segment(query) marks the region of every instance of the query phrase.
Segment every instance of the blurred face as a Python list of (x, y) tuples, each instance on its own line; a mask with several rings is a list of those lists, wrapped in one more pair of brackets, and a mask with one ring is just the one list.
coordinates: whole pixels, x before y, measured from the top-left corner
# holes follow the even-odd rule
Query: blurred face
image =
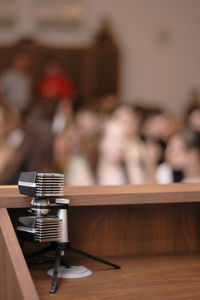
[(118, 109), (114, 112), (114, 114), (118, 120), (119, 120), (123, 123), (125, 131), (126, 131), (127, 136), (131, 138), (132, 137), (135, 135), (136, 135), (138, 128), (138, 119), (136, 115), (132, 110), (127, 107), (123, 107)]
[(152, 137), (161, 139), (166, 140), (166, 139), (169, 135), (170, 128), (170, 124), (168, 119), (166, 116), (162, 115), (158, 115), (156, 116), (150, 117), (146, 122), (145, 126), (144, 127), (144, 135), (147, 137)]
[(90, 111), (83, 111), (79, 113), (76, 118), (76, 122), (80, 133), (81, 133), (82, 136), (92, 136), (96, 134), (98, 132), (100, 124), (98, 117), (96, 114)]
[(198, 132), (200, 132), (200, 109), (197, 109), (193, 111), (190, 115), (188, 121), (189, 126), (194, 130)]
[(101, 108), (102, 108), (104, 112), (111, 113), (117, 106), (119, 101), (117, 97), (115, 95), (111, 94), (109, 95), (108, 95), (100, 99), (101, 104)]
[(122, 123), (117, 121), (118, 120), (115, 120), (111, 121), (106, 125), (105, 132), (100, 143), (100, 153), (102, 157), (106, 160), (111, 163), (118, 163), (122, 162), (124, 157), (127, 146), (127, 137), (125, 129)]
[(187, 166), (191, 164), (191, 162), (192, 154), (193, 150), (190, 150), (186, 149), (186, 148), (183, 141), (180, 136), (176, 135), (175, 136), (170, 139), (172, 140), (170, 140), (166, 150), (166, 159), (173, 169), (177, 170), (181, 170), (184, 171), (187, 167)]

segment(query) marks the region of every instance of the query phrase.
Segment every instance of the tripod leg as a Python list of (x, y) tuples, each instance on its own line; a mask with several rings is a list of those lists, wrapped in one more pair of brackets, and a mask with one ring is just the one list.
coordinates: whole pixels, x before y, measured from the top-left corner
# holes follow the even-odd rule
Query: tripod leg
[(22, 250), (23, 253), (23, 251), (24, 241), (20, 239), (19, 238), (19, 243)]
[(55, 293), (56, 289), (56, 284), (58, 272), (58, 268), (60, 264), (61, 255), (62, 249), (58, 248), (56, 252), (56, 257), (54, 266), (53, 275), (51, 287), (50, 291), (51, 295), (53, 293)]
[(70, 268), (70, 265), (66, 262), (63, 260), (62, 259), (60, 264), (66, 267), (66, 268)]
[(100, 258), (87, 253), (82, 251), (83, 250), (80, 250), (70, 246), (69, 250), (70, 250), (81, 255), (94, 260), (98, 262), (100, 262), (113, 267), (117, 269), (118, 269), (122, 268), (118, 265), (112, 263), (108, 261), (104, 260)]
[(36, 251), (30, 254), (28, 254), (24, 257), (27, 259), (34, 257), (39, 256), (44, 253), (55, 249), (52, 247), (52, 245), (51, 245), (49, 246), (48, 246), (39, 250)]

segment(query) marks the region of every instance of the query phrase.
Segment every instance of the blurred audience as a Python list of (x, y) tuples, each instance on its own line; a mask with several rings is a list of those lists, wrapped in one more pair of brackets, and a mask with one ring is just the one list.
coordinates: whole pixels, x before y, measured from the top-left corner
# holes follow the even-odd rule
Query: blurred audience
[(15, 56), (12, 67), (0, 76), (0, 142), (0, 184), (16, 184), (20, 171), (53, 171), (65, 173), (66, 184), (73, 185), (85, 185), (100, 184), (105, 185), (159, 183), (163, 184), (177, 182), (200, 182), (200, 105), (196, 99), (188, 106), (186, 115), (175, 118), (157, 107), (147, 107), (139, 105), (121, 105), (117, 96), (113, 94), (98, 96), (84, 106), (84, 103), (79, 101), (77, 106), (74, 101), (78, 94), (71, 79), (64, 71), (62, 64), (56, 57), (50, 57), (45, 64), (42, 78), (36, 83), (37, 89), (37, 95), (33, 96), (31, 92), (33, 80), (29, 71), (31, 63), (31, 58), (26, 52), (20, 52)]

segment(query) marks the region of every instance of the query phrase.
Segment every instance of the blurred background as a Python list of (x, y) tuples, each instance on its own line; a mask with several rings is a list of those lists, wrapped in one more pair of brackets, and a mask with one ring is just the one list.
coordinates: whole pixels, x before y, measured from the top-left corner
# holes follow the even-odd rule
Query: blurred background
[(109, 184), (129, 184), (188, 182), (200, 182), (200, 39), (199, 35), (200, 21), (200, 0), (128, 0), (124, 1), (116, 0), (0, 0), (0, 184), (16, 184), (20, 171), (53, 171), (65, 173), (66, 184), (74, 185)]

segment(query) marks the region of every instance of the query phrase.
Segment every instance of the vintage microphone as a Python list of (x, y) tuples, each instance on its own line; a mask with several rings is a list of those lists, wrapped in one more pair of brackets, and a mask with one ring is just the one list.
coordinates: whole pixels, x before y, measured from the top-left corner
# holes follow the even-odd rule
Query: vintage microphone
[[(110, 262), (82, 251), (71, 246), (68, 237), (67, 209), (70, 202), (69, 199), (63, 199), (64, 191), (64, 175), (59, 173), (43, 172), (21, 172), (18, 182), (19, 193), (32, 197), (28, 216), (20, 217), (18, 221), (17, 230), (18, 237), (21, 244), (23, 246), (24, 241), (37, 242), (51, 242), (50, 246), (48, 246), (25, 256), (26, 259), (41, 255), (47, 252), (54, 250), (56, 251), (54, 266), (52, 274), (53, 275), (50, 293), (55, 293), (56, 289), (56, 282), (58, 275), (59, 269), (63, 271), (63, 267), (59, 267), (61, 262), (65, 267), (67, 272), (70, 268), (69, 265), (61, 260), (61, 256), (63, 256), (65, 250), (70, 250), (91, 259), (111, 266), (117, 269), (121, 267)], [(91, 271), (83, 267), (84, 269), (84, 273), (82, 277), (90, 275)], [(52, 208), (57, 209), (57, 215), (49, 215)]]

